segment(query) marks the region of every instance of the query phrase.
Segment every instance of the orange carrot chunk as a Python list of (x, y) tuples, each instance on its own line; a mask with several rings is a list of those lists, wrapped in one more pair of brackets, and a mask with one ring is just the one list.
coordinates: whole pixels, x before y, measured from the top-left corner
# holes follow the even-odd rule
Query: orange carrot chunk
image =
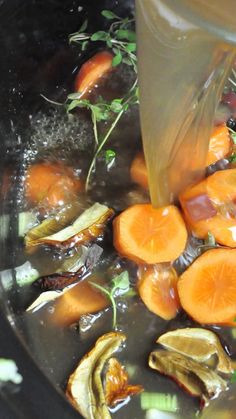
[(32, 204), (37, 204), (42, 201), (44, 201), (46, 205), (52, 208), (65, 203), (72, 199), (73, 195), (76, 195), (82, 188), (82, 183), (73, 173), (72, 169), (58, 163), (37, 163), (29, 167), (26, 174), (26, 181), (25, 186), (27, 199)]
[[(211, 199), (208, 193), (208, 183), (216, 173), (203, 181), (193, 186), (186, 189), (179, 197), (182, 208), (184, 212), (185, 220), (191, 231), (199, 238), (205, 239), (210, 231), (214, 235), (217, 242), (223, 245), (231, 247), (236, 247), (236, 219), (234, 214), (236, 210), (234, 202), (223, 203), (221, 199), (220, 201), (223, 204), (219, 205), (219, 199), (217, 204)], [(201, 208), (199, 204), (199, 197), (203, 196), (207, 195), (211, 205), (207, 206), (201, 214)], [(221, 178), (221, 173), (228, 172), (228, 170), (220, 172), (218, 172)], [(222, 192), (220, 184), (218, 184), (219, 191)], [(196, 208), (194, 208), (194, 204), (196, 204)], [(203, 220), (203, 214), (205, 218)]]
[(214, 128), (211, 138), (210, 137), (209, 148), (207, 158), (207, 166), (213, 164), (219, 160), (225, 157), (230, 153), (232, 146), (231, 140), (228, 129), (225, 125), (221, 125)]
[(83, 64), (78, 73), (75, 80), (75, 91), (78, 92), (84, 97), (92, 87), (96, 84), (99, 79), (112, 69), (112, 65), (113, 55), (107, 51), (99, 52)]
[(54, 312), (52, 317), (52, 321), (61, 326), (65, 326), (79, 321), (80, 317), (83, 315), (91, 313), (95, 313), (109, 306), (109, 302), (105, 296), (87, 281), (82, 281), (77, 285), (72, 288), (65, 293), (59, 298), (55, 302), (55, 307)]
[(177, 284), (178, 278), (176, 272), (171, 266), (167, 266), (163, 264), (146, 267), (140, 267), (138, 273), (139, 280), (138, 283), (138, 290), (140, 297), (149, 310), (155, 314), (166, 320), (169, 320), (175, 317), (180, 307), (179, 299), (177, 289)]
[(130, 174), (132, 181), (138, 184), (145, 189), (148, 189), (148, 177), (146, 165), (143, 153), (138, 153), (132, 162), (130, 170)]
[(197, 259), (194, 262), (182, 275), (179, 280), (177, 285), (179, 294), (180, 302), (184, 310), (197, 322), (208, 324), (214, 323), (218, 324), (223, 323), (227, 323), (230, 318), (235, 318), (236, 314), (236, 250), (232, 249), (214, 249), (206, 252)]
[(121, 255), (138, 263), (143, 263), (152, 264), (172, 261), (179, 257), (182, 252), (184, 251), (187, 239), (187, 233), (185, 225), (181, 215), (178, 209), (172, 205), (157, 209), (153, 208), (151, 204), (138, 204), (130, 207), (121, 213), (113, 222), (114, 245), (116, 249)]
[(227, 203), (227, 202), (236, 200), (236, 169), (230, 169), (226, 170), (218, 171), (212, 175), (207, 178), (206, 188), (210, 199), (217, 205), (221, 205)]

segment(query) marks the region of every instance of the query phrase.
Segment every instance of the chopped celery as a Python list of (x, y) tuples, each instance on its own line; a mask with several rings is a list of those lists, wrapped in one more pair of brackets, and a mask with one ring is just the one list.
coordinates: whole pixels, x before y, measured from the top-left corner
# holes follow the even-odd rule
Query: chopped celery
[(155, 409), (150, 409), (146, 411), (146, 414), (145, 419), (175, 419), (176, 417), (173, 413), (165, 412)]
[[(233, 339), (236, 339), (236, 327), (235, 327), (234, 328), (233, 327), (231, 331)], [(235, 324), (236, 326), (236, 323)]]
[(0, 272), (0, 276), (2, 285), (5, 290), (9, 290), (12, 288), (14, 281), (13, 274), (13, 270), (15, 273), (15, 279), (18, 286), (21, 287), (32, 284), (35, 280), (39, 278), (40, 276), (39, 272), (33, 267), (29, 261), (28, 261), (23, 264), (13, 269), (8, 269), (4, 271)]
[(20, 384), (22, 381), (22, 376), (18, 373), (18, 369), (14, 361), (10, 359), (0, 358), (0, 382), (4, 382), (11, 381), (16, 384)]
[[(35, 214), (31, 212), (27, 211), (19, 213), (18, 218), (18, 235), (19, 237), (23, 237), (29, 229), (30, 229), (34, 226), (37, 221), (37, 218)], [(4, 241), (7, 237), (9, 232), (10, 222), (10, 218), (9, 214), (4, 214), (0, 216), (0, 239)]]
[(25, 212), (19, 213), (18, 220), (18, 233), (19, 237), (24, 237), (24, 236), (27, 232), (29, 230), (36, 224), (37, 220), (37, 219), (36, 215), (32, 212), (26, 211), (28, 212)]
[(178, 404), (176, 395), (168, 394), (164, 393), (160, 393), (143, 392), (140, 396), (141, 403), (141, 407), (143, 410), (156, 409), (162, 411), (172, 412), (176, 412), (178, 409)]

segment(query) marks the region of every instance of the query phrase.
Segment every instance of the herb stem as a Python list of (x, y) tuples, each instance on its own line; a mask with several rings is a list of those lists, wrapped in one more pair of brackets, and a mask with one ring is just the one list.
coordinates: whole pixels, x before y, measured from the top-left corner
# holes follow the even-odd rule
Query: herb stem
[(112, 327), (114, 328), (116, 326), (117, 316), (117, 310), (115, 300), (112, 292), (109, 292), (105, 287), (101, 286), (98, 284), (91, 281), (89, 281), (90, 284), (105, 294), (109, 299), (112, 305), (113, 312), (113, 316)]
[(89, 168), (88, 173), (86, 179), (85, 187), (85, 191), (87, 192), (89, 188), (89, 184), (92, 172), (94, 168), (96, 161), (97, 158), (100, 152), (116, 126), (118, 122), (122, 116), (124, 112), (124, 109), (122, 109), (117, 115), (117, 116), (111, 125), (109, 129), (101, 142), (98, 147), (95, 153)]
[(99, 141), (98, 142), (98, 137), (97, 122), (96, 116), (93, 110), (92, 113), (92, 117), (93, 127), (94, 137), (96, 145), (98, 145)]

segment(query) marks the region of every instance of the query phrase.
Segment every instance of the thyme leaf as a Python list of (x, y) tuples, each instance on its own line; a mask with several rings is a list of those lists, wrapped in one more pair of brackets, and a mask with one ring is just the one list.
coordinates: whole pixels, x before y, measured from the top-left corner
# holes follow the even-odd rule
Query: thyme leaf
[(125, 271), (116, 277), (112, 279), (111, 283), (111, 287), (104, 287), (98, 284), (91, 281), (90, 280), (90, 284), (99, 290), (107, 296), (110, 301), (112, 305), (113, 313), (113, 323), (112, 321), (113, 328), (115, 328), (117, 323), (117, 308), (115, 300), (115, 296), (120, 296), (126, 294), (130, 290), (130, 286), (129, 275), (127, 271)]

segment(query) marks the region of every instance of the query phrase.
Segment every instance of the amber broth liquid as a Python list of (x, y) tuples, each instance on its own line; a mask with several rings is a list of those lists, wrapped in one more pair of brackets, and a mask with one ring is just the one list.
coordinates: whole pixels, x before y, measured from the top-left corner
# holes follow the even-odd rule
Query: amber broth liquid
[[(148, 169), (150, 193), (153, 205), (162, 206), (175, 201), (178, 193), (188, 185), (197, 181), (204, 176), (204, 172), (209, 139), (213, 124), (213, 118), (236, 53), (234, 46), (220, 39), (223, 29), (218, 27), (223, 21), (223, 26), (232, 28), (235, 23), (235, 1), (227, 1), (223, 12), (221, 1), (209, 1), (206, 6), (205, 1), (180, 1), (178, 6), (168, 5), (173, 2), (158, 0), (136, 0), (138, 42), (139, 76), (141, 103), (141, 119), (143, 142), (146, 161)], [(197, 26), (192, 12), (203, 20), (209, 21), (209, 32), (203, 27)], [(189, 20), (176, 14), (175, 6), (178, 11), (189, 9)], [(228, 34), (226, 38), (232, 41), (233, 35)], [(214, 29), (219, 30), (216, 35)]]

